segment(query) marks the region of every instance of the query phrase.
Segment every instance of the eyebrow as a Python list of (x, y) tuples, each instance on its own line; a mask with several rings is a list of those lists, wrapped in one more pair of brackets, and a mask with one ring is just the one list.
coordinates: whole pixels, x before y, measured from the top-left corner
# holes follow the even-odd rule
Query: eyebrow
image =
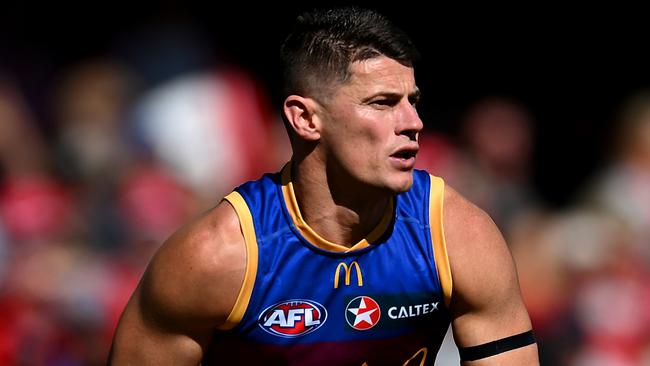
[[(391, 92), (379, 92), (371, 95), (366, 98), (363, 99), (363, 102), (367, 102), (377, 97), (378, 97), (401, 98), (403, 94), (399, 93)], [(408, 94), (408, 98), (409, 100), (416, 99), (414, 100), (419, 100), (421, 96), (421, 92), (419, 88), (416, 86), (413, 91)]]

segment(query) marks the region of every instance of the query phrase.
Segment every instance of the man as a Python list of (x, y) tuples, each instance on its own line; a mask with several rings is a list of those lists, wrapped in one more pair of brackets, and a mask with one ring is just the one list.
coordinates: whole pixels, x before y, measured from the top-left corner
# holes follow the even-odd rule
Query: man
[(418, 54), (407, 36), (376, 12), (354, 8), (310, 12), (298, 17), (296, 27), (281, 49), (285, 68), (285, 94), (283, 114), (293, 148), (292, 160), (280, 172), (240, 186), (218, 206), (172, 236), (158, 251), (126, 308), (116, 332), (111, 358), (113, 364), (158, 365), (264, 364), (269, 365), (432, 365), (450, 321), (465, 365), (538, 365), (529, 318), (520, 297), (515, 268), (503, 238), (489, 217), (435, 177), (414, 169), (418, 134), (424, 128), (415, 108), (419, 95), (412, 65)]

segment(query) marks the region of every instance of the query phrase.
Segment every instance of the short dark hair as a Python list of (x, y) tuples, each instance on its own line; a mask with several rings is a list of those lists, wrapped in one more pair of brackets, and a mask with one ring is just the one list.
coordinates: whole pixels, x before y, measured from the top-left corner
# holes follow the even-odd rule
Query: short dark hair
[(354, 62), (368, 59), (383, 55), (411, 66), (420, 58), (419, 53), (406, 33), (384, 16), (373, 10), (350, 6), (330, 9), (318, 9), (298, 15), (293, 30), (285, 40), (281, 48), (281, 59), (283, 67), (284, 85), (284, 97), (294, 94), (315, 96), (318, 92), (336, 83), (344, 83), (350, 77), (349, 65)]

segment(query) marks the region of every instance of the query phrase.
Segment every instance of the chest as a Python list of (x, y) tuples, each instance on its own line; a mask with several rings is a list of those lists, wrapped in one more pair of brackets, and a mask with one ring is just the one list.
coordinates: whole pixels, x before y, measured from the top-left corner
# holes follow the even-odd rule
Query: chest
[(319, 341), (335, 341), (393, 337), (404, 333), (425, 331), (432, 324), (446, 317), (430, 243), (425, 234), (418, 235), (419, 227), (409, 228), (408, 224), (403, 227), (396, 225), (391, 235), (374, 246), (350, 255), (333, 255), (305, 245), (299, 238), (288, 231), (271, 239), (266, 238), (259, 246), (260, 250), (257, 276), (248, 309), (243, 320), (243, 330), (258, 341), (277, 343), (296, 343)]

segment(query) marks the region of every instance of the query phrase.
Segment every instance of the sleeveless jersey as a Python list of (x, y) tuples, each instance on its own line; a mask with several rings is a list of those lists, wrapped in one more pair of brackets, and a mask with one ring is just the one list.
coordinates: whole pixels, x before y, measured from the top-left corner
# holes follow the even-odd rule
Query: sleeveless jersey
[(451, 294), (451, 277), (442, 230), (442, 203), (444, 184), (441, 179), (419, 170), (414, 170), (414, 183), (409, 191), (395, 196), (379, 225), (364, 239), (350, 248), (327, 241), (310, 228), (302, 218), (293, 190), (289, 163), (281, 173), (267, 174), (259, 180), (243, 184), (225, 198), (235, 209), (239, 218), (247, 247), (247, 272), (235, 305), (223, 329), (217, 331), (201, 365), (223, 364), (228, 365), (432, 365), (450, 323), (447, 307)]

